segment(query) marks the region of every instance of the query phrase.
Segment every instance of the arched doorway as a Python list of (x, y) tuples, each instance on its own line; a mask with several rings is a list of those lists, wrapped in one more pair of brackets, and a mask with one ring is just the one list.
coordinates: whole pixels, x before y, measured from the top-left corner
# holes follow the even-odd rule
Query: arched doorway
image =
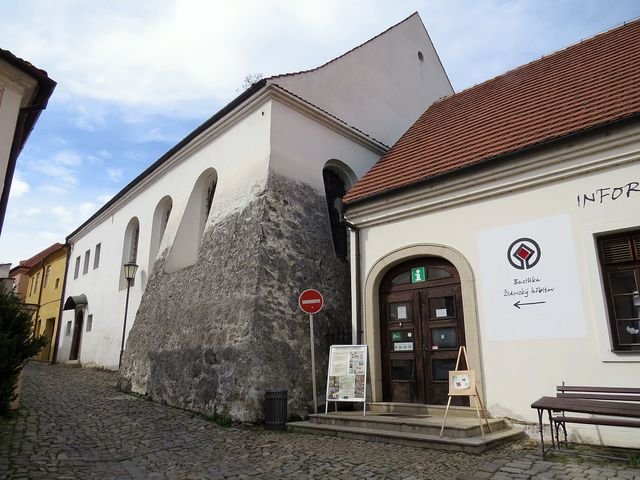
[(81, 339), (82, 335), (84, 314), (83, 310), (78, 310), (76, 314), (74, 329), (73, 334), (71, 347), (70, 351), (69, 360), (78, 360), (81, 343)]
[[(394, 402), (446, 404), (448, 397), (448, 372), (454, 369), (459, 346), (465, 345), (465, 330), (460, 275), (453, 264), (441, 257), (421, 257), (396, 265), (384, 275), (379, 287), (380, 309), (380, 345), (383, 400)], [(468, 405), (467, 397), (454, 397), (454, 404)]]

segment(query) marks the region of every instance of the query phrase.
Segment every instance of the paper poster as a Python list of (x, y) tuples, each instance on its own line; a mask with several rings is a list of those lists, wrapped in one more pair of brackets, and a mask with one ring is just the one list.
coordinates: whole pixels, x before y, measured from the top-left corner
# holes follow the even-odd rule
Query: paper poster
[(400, 320), (407, 319), (407, 307), (405, 306), (400, 306), (398, 307), (397, 308), (397, 318)]
[(339, 345), (330, 347), (327, 387), (327, 401), (338, 401), (365, 402), (366, 371), (367, 367), (367, 347), (363, 345)]
[(461, 371), (449, 371), (449, 396), (463, 396), (476, 395), (475, 380), (475, 370), (465, 370)]

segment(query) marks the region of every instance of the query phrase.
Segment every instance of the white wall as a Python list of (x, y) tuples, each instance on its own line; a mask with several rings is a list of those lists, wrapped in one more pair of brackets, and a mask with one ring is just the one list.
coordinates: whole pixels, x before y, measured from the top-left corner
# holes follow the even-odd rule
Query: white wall
[[(453, 90), (450, 84), (420, 17), (416, 13), (403, 22), (344, 55), (318, 68), (302, 73), (274, 78), (274, 82), (376, 139), (390, 146), (409, 128), (431, 103), (444, 96), (452, 94)], [(418, 56), (419, 51), (422, 55), (422, 61)]]
[[(555, 387), (563, 381), (576, 385), (637, 386), (640, 353), (615, 354), (611, 352), (607, 314), (594, 235), (640, 226), (640, 192), (625, 194), (614, 200), (606, 196), (602, 202), (579, 207), (576, 196), (605, 187), (617, 187), (640, 181), (640, 129), (630, 129), (585, 143), (571, 144), (536, 155), (522, 156), (517, 162), (524, 167), (498, 167), (485, 173), (477, 172), (435, 185), (429, 190), (402, 196), (403, 201), (388, 198), (374, 204), (353, 207), (347, 214), (348, 219), (363, 226), (361, 232), (363, 283), (375, 264), (395, 250), (416, 244), (439, 244), (458, 250), (471, 266), (475, 283), (481, 364), (473, 367), (482, 371), (488, 408), (493, 414), (533, 422), (537, 419), (529, 404), (544, 395), (555, 395)], [(510, 242), (522, 236), (537, 238), (543, 251), (539, 265), (527, 273), (518, 274), (506, 263), (506, 251)], [(530, 274), (542, 279), (536, 285), (554, 288), (553, 292), (528, 297), (546, 303), (517, 309), (512, 304), (522, 296), (504, 296), (503, 291), (513, 285), (513, 278), (523, 279)], [(592, 427), (576, 427), (573, 433), (592, 442), (607, 436), (622, 444), (639, 441), (638, 436), (628, 438), (624, 430), (602, 427), (597, 435)], [(375, 327), (369, 323), (364, 328), (370, 330)]]
[[(268, 101), (257, 107), (241, 120), (196, 150), (189, 151), (185, 159), (149, 178), (106, 212), (71, 239), (72, 249), (64, 297), (86, 294), (88, 300), (85, 315), (93, 314), (93, 327), (91, 332), (83, 332), (79, 360), (86, 365), (94, 365), (117, 369), (124, 315), (126, 289), (119, 289), (124, 232), (131, 218), (136, 216), (141, 224), (137, 260), (139, 267), (130, 295), (127, 334), (131, 327), (150, 273), (148, 269), (153, 217), (158, 202), (168, 194), (173, 201), (171, 213), (159, 251), (161, 257), (172, 245), (194, 184), (206, 168), (215, 168), (218, 174), (218, 182), (208, 222), (209, 227), (228, 211), (237, 208), (250, 199), (250, 193), (265, 183), (268, 169), (271, 105)], [(65, 361), (69, 356), (72, 335), (65, 336), (67, 321), (74, 321), (74, 311), (63, 312), (62, 327), (57, 361)], [(82, 275), (82, 267), (78, 279), (73, 278), (76, 255), (83, 257), (86, 249), (92, 249), (89, 274)], [(93, 270), (93, 257), (96, 243), (101, 243), (100, 268)]]
[(32, 98), (37, 82), (33, 79), (0, 59), (0, 195), (2, 195), (8, 164), (9, 156), (12, 144), (17, 120), (20, 108), (26, 105)]
[(310, 185), (324, 195), (324, 185), (322, 171), (328, 161), (333, 160), (339, 160), (350, 168), (357, 178), (361, 178), (366, 172), (380, 157), (380, 153), (343, 135), (333, 130), (327, 125), (313, 119), (280, 102), (273, 102), (272, 112), (273, 116), (271, 138), (271, 154), (270, 167), (273, 172), (291, 179)]

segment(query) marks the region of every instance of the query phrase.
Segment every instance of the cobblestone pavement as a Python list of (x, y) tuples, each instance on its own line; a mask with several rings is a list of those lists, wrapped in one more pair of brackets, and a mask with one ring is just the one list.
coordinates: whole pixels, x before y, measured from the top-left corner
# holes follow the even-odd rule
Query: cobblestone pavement
[(223, 428), (192, 413), (167, 407), (119, 392), (115, 386), (115, 373), (31, 362), (27, 367), (23, 388), (23, 408), (9, 420), (0, 419), (0, 478), (15, 479), (241, 479), (254, 478), (283, 479), (352, 479), (356, 478), (379, 479), (640, 479), (640, 470), (623, 463), (586, 461), (581, 457), (563, 457), (554, 462), (541, 460), (536, 443), (523, 441), (492, 450), (480, 456), (319, 436), (281, 432), (266, 432), (258, 428)]

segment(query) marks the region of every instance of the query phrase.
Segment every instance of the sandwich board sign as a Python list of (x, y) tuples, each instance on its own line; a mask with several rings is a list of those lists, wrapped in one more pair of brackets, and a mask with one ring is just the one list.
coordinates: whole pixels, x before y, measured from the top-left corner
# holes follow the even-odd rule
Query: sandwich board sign
[(328, 413), (328, 402), (363, 402), (363, 415), (366, 415), (366, 386), (367, 364), (367, 345), (332, 345), (330, 348), (327, 381), (327, 385), (325, 413)]

